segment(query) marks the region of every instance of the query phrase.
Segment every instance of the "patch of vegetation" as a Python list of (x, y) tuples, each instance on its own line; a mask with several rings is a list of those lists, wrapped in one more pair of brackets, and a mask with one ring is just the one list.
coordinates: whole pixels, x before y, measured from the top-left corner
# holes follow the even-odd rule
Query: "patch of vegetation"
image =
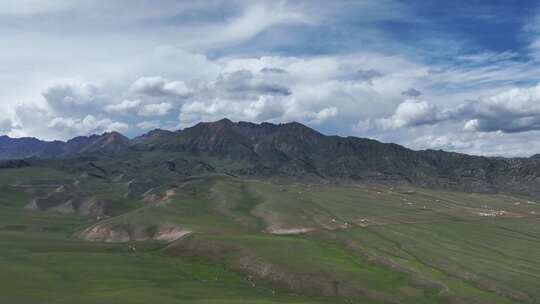
[[(486, 195), (416, 188), (358, 184), (341, 185), (300, 183), (282, 180), (250, 180), (209, 172), (187, 177), (180, 171), (183, 156), (159, 152), (142, 155), (134, 152), (126, 155), (122, 163), (114, 159), (77, 160), (53, 161), (30, 167), (0, 169), (0, 302), (7, 303), (375, 303), (536, 303), (539, 299), (540, 262), (536, 259), (540, 254), (540, 204), (529, 198), (500, 194)], [(175, 227), (189, 233), (171, 242), (149, 237), (145, 243), (119, 238), (123, 243), (88, 242), (81, 239), (81, 231), (99, 226), (115, 227), (156, 236), (162, 227)], [(112, 213), (86, 213), (55, 208), (74, 198), (81, 200), (92, 199), (106, 201)], [(47, 197), (51, 208), (38, 211), (32, 210), (32, 200)], [(164, 161), (178, 162), (174, 167)]]

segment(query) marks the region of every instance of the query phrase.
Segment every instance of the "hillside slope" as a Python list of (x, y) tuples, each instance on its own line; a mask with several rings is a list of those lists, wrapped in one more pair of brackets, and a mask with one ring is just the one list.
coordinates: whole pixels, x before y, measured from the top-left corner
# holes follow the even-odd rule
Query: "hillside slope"
[(0, 302), (13, 303), (146, 303), (487, 303), (537, 303), (540, 293), (537, 287), (540, 271), (537, 257), (540, 253), (540, 204), (530, 198), (497, 194), (480, 194), (419, 188), (408, 185), (398, 186), (349, 182), (345, 184), (237, 177), (213, 172), (218, 166), (227, 167), (220, 158), (183, 158), (176, 152), (130, 152), (118, 157), (85, 157), (57, 160), (12, 162), (0, 170), (0, 252)]
[[(0, 141), (0, 159), (33, 158), (48, 158), (107, 155), (112, 156), (130, 153), (160, 152), (173, 154), (199, 162), (198, 171), (202, 165), (208, 170), (240, 176), (265, 177), (280, 177), (324, 181), (337, 181), (341, 180), (399, 184), (403, 183), (425, 187), (434, 187), (484, 193), (505, 192), (540, 197), (540, 159), (536, 157), (526, 158), (492, 158), (432, 150), (414, 151), (398, 145), (382, 143), (374, 140), (352, 137), (327, 136), (298, 123), (275, 124), (265, 123), (257, 124), (245, 122), (234, 123), (226, 119), (214, 122), (203, 123), (178, 131), (155, 130), (131, 140), (115, 132), (85, 137), (78, 137), (66, 142), (44, 142), (34, 139), (14, 139), (2, 137)], [(173, 162), (168, 165), (173, 167), (184, 166), (185, 173), (189, 175), (191, 168)], [(207, 159), (214, 159), (211, 165)]]

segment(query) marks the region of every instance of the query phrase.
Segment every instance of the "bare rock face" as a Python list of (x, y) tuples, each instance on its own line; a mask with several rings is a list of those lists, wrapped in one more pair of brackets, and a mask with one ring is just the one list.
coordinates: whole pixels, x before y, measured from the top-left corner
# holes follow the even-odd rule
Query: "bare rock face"
[(131, 227), (123, 225), (99, 224), (86, 229), (79, 234), (79, 237), (85, 240), (95, 242), (121, 243), (130, 242), (148, 241), (150, 240), (169, 243), (181, 238), (191, 233), (192, 232), (173, 225), (155, 227), (143, 226)]
[(176, 191), (175, 189), (171, 189), (167, 190), (163, 193), (154, 193), (154, 189), (150, 189), (152, 190), (147, 192), (148, 193), (143, 194), (143, 198), (142, 201), (147, 204), (156, 204), (165, 203), (169, 202), (171, 198), (172, 198), (176, 195)]
[(191, 231), (181, 229), (177, 227), (160, 227), (157, 232), (153, 237), (154, 240), (166, 242), (171, 242), (181, 238), (186, 235), (187, 235), (192, 232), (189, 232)]
[(316, 229), (310, 228), (269, 228), (265, 231), (271, 234), (278, 235), (296, 235), (308, 233), (315, 230)]
[(85, 230), (81, 233), (81, 237), (87, 241), (100, 242), (120, 243), (131, 241), (130, 236), (127, 230), (121, 227), (114, 227), (106, 225), (96, 225)]

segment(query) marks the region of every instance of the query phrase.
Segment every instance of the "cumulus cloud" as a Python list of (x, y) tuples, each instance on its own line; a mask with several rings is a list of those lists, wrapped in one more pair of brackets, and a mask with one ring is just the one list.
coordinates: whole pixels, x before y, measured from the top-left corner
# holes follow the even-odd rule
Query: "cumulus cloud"
[[(73, 0), (9, 0), (0, 2), (0, 18), (4, 25), (1, 39), (11, 47), (0, 53), (0, 65), (4, 70), (0, 95), (2, 111), (12, 122), (0, 121), (0, 131), (53, 139), (113, 128), (126, 129), (130, 137), (148, 129), (188, 125), (203, 120), (221, 119), (282, 122), (294, 120), (313, 125), (324, 131), (348, 136), (351, 128), (364, 135), (401, 143), (416, 147), (444, 147), (461, 151), (479, 151), (493, 148), (486, 141), (513, 143), (507, 136), (512, 135), (526, 143), (539, 128), (538, 97), (534, 88), (522, 88), (523, 84), (540, 78), (538, 63), (538, 17), (524, 27), (524, 41), (530, 43), (529, 48), (521, 51), (462, 53), (465, 48), (442, 37), (436, 37), (435, 53), (439, 59), (449, 54), (451, 61), (431, 58), (423, 42), (403, 40), (391, 41), (395, 35), (385, 35), (387, 30), (378, 26), (381, 20), (415, 20), (414, 10), (408, 10), (409, 5), (393, 1), (364, 1), (360, 4), (320, 2), (315, 5), (304, 1), (213, 1), (213, 5), (191, 1), (164, 1), (159, 4), (142, 0), (124, 0), (100, 2)], [(350, 21), (359, 17), (363, 18), (362, 28), (350, 28)], [(325, 44), (324, 56), (316, 55), (311, 46)], [(467, 140), (474, 140), (485, 144), (466, 145)], [(422, 49), (421, 57), (410, 54)]]
[[(401, 98), (400, 93), (411, 85), (411, 81), (403, 80), (400, 74), (408, 70), (416, 71), (419, 67), (406, 64), (395, 57), (376, 61), (370, 53), (347, 58), (327, 56), (315, 57), (307, 59), (303, 58), (272, 56), (256, 58), (236, 58), (223, 62), (222, 72), (218, 75), (215, 81), (210, 81), (201, 85), (195, 90), (191, 99), (185, 102), (181, 108), (180, 119), (182, 127), (200, 120), (218, 119), (225, 116), (233, 119), (257, 121), (289, 121), (293, 120), (315, 125), (329, 122), (335, 125), (345, 125), (358, 119), (358, 114), (369, 115), (381, 110), (379, 106), (373, 107), (374, 103), (393, 102)], [(357, 71), (362, 71), (367, 76), (386, 80), (369, 83), (364, 78), (359, 82)], [(391, 71), (387, 66), (401, 66), (399, 74)], [(378, 65), (377, 70), (371, 65)], [(374, 72), (380, 70), (385, 72)]]
[(163, 102), (164, 103), (152, 104), (148, 104), (141, 107), (138, 112), (139, 115), (147, 117), (152, 116), (163, 116), (168, 114), (169, 112), (173, 107), (173, 105), (169, 103)]
[(151, 77), (142, 77), (138, 79), (131, 85), (130, 90), (131, 93), (145, 96), (150, 97), (177, 97), (184, 98), (188, 96), (192, 92), (183, 81), (171, 81), (165, 78), (158, 76), (153, 76)]
[(464, 126), (464, 130), (469, 131), (492, 132), (499, 131), (509, 133), (524, 132), (534, 130), (540, 130), (540, 84), (535, 86), (523, 88), (514, 88), (489, 96), (483, 97), (477, 100), (473, 100), (459, 106), (454, 111), (457, 116), (467, 120)]
[(234, 72), (221, 74), (216, 82), (214, 86), (217, 89), (223, 89), (227, 92), (233, 94), (250, 94), (255, 96), (260, 95), (290, 95), (291, 93), (289, 88), (284, 84), (279, 83), (279, 80), (273, 79), (269, 77), (265, 77), (264, 75), (254, 75), (250, 70), (240, 70)]
[(466, 131), (494, 132), (501, 131), (499, 132), (512, 133), (525, 132), (533, 130), (540, 130), (540, 117), (536, 116), (518, 117), (505, 117), (501, 116), (499, 119), (487, 118), (477, 118), (469, 120), (466, 122), (463, 129)]
[(124, 132), (130, 128), (127, 124), (119, 122), (115, 122), (109, 119), (98, 119), (92, 115), (88, 115), (82, 119), (72, 118), (66, 118), (58, 117), (54, 118), (48, 123), (47, 127), (60, 133), (66, 136), (87, 135), (113, 131)]
[(334, 117), (338, 115), (338, 111), (337, 107), (327, 107), (317, 112), (307, 116), (311, 118), (311, 123), (318, 124), (322, 123), (329, 119)]
[(446, 129), (432, 133), (427, 133), (416, 137), (410, 140), (409, 147), (416, 149), (443, 149), (449, 151), (455, 151), (464, 152), (477, 155), (500, 156), (506, 156), (513, 157), (518, 156), (527, 157), (532, 155), (540, 149), (540, 143), (537, 139), (540, 134), (540, 131), (534, 131), (518, 133), (490, 132), (448, 132)]
[(107, 111), (117, 112), (126, 107), (126, 102), (119, 105), (106, 105), (106, 94), (99, 85), (84, 83), (68, 82), (54, 84), (46, 88), (42, 93), (44, 104), (21, 104), (14, 108), (15, 117), (19, 125), (17, 135), (26, 136), (36, 136), (45, 139), (67, 139), (74, 136), (113, 131), (126, 132), (130, 126), (124, 122), (114, 120), (104, 115)]
[(128, 114), (132, 112), (138, 108), (140, 106), (141, 102), (140, 100), (123, 100), (122, 102), (115, 104), (109, 104), (105, 106), (104, 110), (109, 113), (124, 114)]
[(351, 125), (351, 130), (357, 134), (389, 142), (398, 142), (415, 149), (434, 148), (476, 154), (500, 156), (528, 156), (539, 150), (540, 146), (533, 143), (540, 132), (540, 84), (529, 87), (500, 88), (496, 93), (488, 92), (481, 97), (463, 102), (458, 102), (454, 106), (442, 108), (436, 104), (416, 99), (408, 99), (398, 105), (393, 111), (391, 115), (386, 115), (381, 118), (374, 118), (361, 119)]
[(191, 125), (199, 121), (207, 121), (216, 120), (225, 117), (235, 120), (258, 121), (271, 121), (284, 115), (286, 106), (282, 99), (271, 96), (261, 96), (254, 100), (247, 100), (241, 99), (235, 100), (218, 98), (208, 101), (195, 101), (183, 105), (179, 115), (180, 125), (184, 127)]
[[(304, 58), (276, 56), (224, 58), (211, 60), (194, 54), (189, 58), (205, 58), (198, 61), (199, 70), (212, 71), (200, 77), (191, 78), (182, 73), (174, 75), (165, 70), (167, 76), (122, 77), (115, 81), (103, 80), (99, 83), (70, 81), (54, 84), (43, 90), (43, 105), (28, 111), (21, 110), (16, 115), (27, 115), (26, 119), (20, 119), (28, 134), (44, 134), (49, 138), (65, 138), (69, 132), (61, 132), (62, 127), (84, 133), (91, 128), (76, 128), (89, 114), (98, 121), (108, 120), (137, 127), (128, 130), (135, 136), (143, 129), (176, 125), (181, 128), (203, 120), (212, 120), (227, 117), (234, 120), (265, 121), (280, 122), (293, 120), (313, 125), (322, 125), (337, 128), (348, 128), (360, 119), (383, 115), (402, 99), (401, 92), (417, 85), (422, 77), (427, 77), (424, 67), (409, 62), (396, 56), (388, 57), (368, 53), (351, 56), (316, 56)], [(176, 56), (178, 49), (165, 48), (161, 57), (171, 65), (186, 56)], [(30, 122), (36, 120), (51, 121), (55, 119), (55, 123), (34, 128)], [(130, 71), (130, 75), (149, 75), (147, 66), (138, 66), (139, 72)]]
[[(313, 120), (313, 115), (326, 108), (337, 108), (338, 115), (327, 119), (335, 125), (342, 126), (356, 122), (360, 118), (382, 115), (395, 104), (402, 100), (401, 92), (417, 84), (418, 80), (428, 75), (424, 68), (396, 56), (392, 57), (382, 56), (369, 53), (365, 53), (352, 56), (320, 56), (305, 58), (270, 56), (255, 58), (236, 58), (227, 62), (224, 69), (227, 74), (245, 70), (250, 71), (254, 79), (288, 88), (291, 94), (281, 97), (281, 102), (284, 106), (285, 110), (283, 115), (278, 118), (284, 121), (294, 120), (309, 123)], [(286, 71), (286, 73), (260, 73), (266, 69), (272, 68)], [(358, 71), (372, 80), (371, 82), (358, 78)]]
[(55, 106), (83, 105), (92, 102), (98, 90), (97, 86), (90, 84), (82, 84), (70, 83), (68, 84), (56, 84), (52, 86), (47, 88), (43, 93), (43, 95), (48, 102), (54, 107)]
[(479, 127), (479, 123), (478, 119), (473, 119), (466, 121), (466, 123), (464, 125), (463, 130), (468, 131), (478, 131)]
[(436, 124), (447, 121), (456, 122), (463, 122), (462, 130), (469, 132), (495, 132), (514, 133), (540, 130), (540, 84), (530, 87), (514, 88), (466, 102), (450, 108), (441, 109), (430, 103), (413, 99), (409, 99), (398, 105), (393, 115), (387, 118), (382, 118), (375, 120), (375, 125), (385, 130), (406, 127), (411, 127)]
[(59, 83), (48, 87), (42, 94), (47, 104), (54, 113), (61, 114), (83, 113), (100, 106), (104, 101), (105, 98), (98, 85), (90, 83), (68, 82), (66, 83)]
[(412, 127), (424, 125), (434, 124), (444, 120), (445, 118), (441, 116), (439, 111), (436, 106), (425, 101), (421, 101), (409, 99), (403, 102), (396, 108), (395, 112), (391, 117), (379, 119), (375, 122), (384, 129), (395, 129), (405, 127)]
[[(314, 126), (328, 127), (332, 130), (353, 130), (364, 135), (394, 141), (407, 140), (409, 146), (412, 141), (410, 137), (397, 135), (404, 128), (418, 129), (443, 123), (454, 132), (473, 134), (485, 132), (517, 132), (540, 129), (538, 100), (540, 95), (537, 87), (505, 90), (451, 107), (441, 106), (441, 99), (429, 89), (432, 72), (425, 67), (396, 56), (390, 57), (367, 53), (348, 56), (317, 56), (306, 58), (275, 56), (200, 60), (201, 70), (212, 71), (203, 77), (189, 78), (183, 74), (162, 76), (126, 77), (117, 82), (80, 82), (72, 81), (57, 83), (43, 90), (43, 103), (39, 106), (18, 108), (14, 117), (26, 134), (50, 138), (61, 138), (110, 130), (127, 131), (133, 136), (150, 129), (187, 127), (202, 120), (209, 121), (226, 117), (236, 120), (284, 122), (295, 120)], [(134, 75), (157, 75), (143, 70)], [(444, 146), (444, 138), (441, 134), (436, 142)], [(452, 149), (473, 149), (456, 145)], [(425, 95), (414, 87), (428, 90)], [(418, 99), (422, 95), (431, 102)], [(404, 95), (412, 98), (403, 101)], [(47, 122), (36, 125), (35, 121)], [(390, 138), (386, 133), (396, 135)]]

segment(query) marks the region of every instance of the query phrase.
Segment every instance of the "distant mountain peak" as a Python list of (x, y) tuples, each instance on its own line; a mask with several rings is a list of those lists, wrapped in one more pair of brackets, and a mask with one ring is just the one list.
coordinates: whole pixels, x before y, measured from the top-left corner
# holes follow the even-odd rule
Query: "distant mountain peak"
[(324, 136), (323, 134), (319, 132), (314, 129), (307, 126), (301, 123), (294, 121), (292, 122), (291, 122), (283, 124), (283, 126), (291, 130), (298, 131), (311, 134), (313, 135), (317, 135)]
[(127, 137), (118, 132), (114, 131), (110, 132), (106, 132), (101, 135), (101, 138), (104, 138), (106, 142), (111, 143), (116, 141), (117, 142), (119, 141), (124, 142), (128, 142), (129, 140)]
[(124, 148), (130, 145), (130, 141), (128, 138), (121, 134), (117, 132), (113, 131), (114, 132), (106, 132), (99, 136), (92, 138), (86, 145), (86, 146), (81, 149), (81, 152), (95, 152), (112, 151)]
[(209, 122), (201, 122), (197, 124), (192, 127), (186, 129), (206, 128), (219, 129), (223, 129), (235, 125), (235, 123), (230, 120), (226, 118), (223, 118), (223, 119), (215, 121)]
[(223, 118), (221, 119), (212, 123), (217, 124), (222, 124), (229, 125), (234, 123), (230, 120), (231, 119), (226, 118)]

